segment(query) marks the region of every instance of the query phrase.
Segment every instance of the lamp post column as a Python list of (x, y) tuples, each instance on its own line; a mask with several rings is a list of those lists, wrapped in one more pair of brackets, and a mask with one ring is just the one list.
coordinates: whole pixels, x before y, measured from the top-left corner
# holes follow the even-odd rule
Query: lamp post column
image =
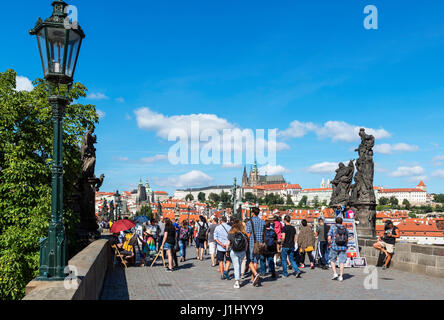
[(53, 148), (51, 210), (51, 219), (47, 238), (41, 239), (40, 244), (40, 264), (38, 280), (49, 281), (56, 281), (65, 279), (67, 274), (65, 271), (66, 265), (66, 249), (67, 243), (63, 221), (63, 138), (63, 123), (64, 111), (69, 101), (66, 97), (51, 95), (49, 98), (50, 105), (52, 106), (54, 129), (53, 136)]

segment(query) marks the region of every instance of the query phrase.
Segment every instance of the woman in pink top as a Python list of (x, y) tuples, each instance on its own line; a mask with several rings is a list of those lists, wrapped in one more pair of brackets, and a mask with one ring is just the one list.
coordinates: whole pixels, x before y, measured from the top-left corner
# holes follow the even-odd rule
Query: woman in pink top
[(274, 229), (277, 235), (277, 240), (278, 238), (277, 245), (277, 252), (274, 258), (275, 266), (277, 262), (277, 260), (280, 256), (281, 249), (282, 245), (282, 228), (283, 228), (280, 217), (276, 215), (274, 221)]

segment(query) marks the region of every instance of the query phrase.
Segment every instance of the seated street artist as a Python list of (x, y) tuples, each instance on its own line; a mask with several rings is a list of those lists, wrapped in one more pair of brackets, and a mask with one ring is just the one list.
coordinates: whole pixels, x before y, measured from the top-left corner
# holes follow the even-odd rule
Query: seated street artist
[(120, 234), (116, 233), (110, 238), (109, 242), (111, 246), (115, 245), (117, 248), (120, 254), (123, 258), (127, 261), (133, 257), (134, 255), (133, 251), (132, 250), (128, 250), (128, 246), (127, 245), (125, 249), (124, 247), (124, 243), (119, 239), (119, 235)]
[(377, 242), (372, 246), (381, 252), (385, 253), (386, 256), (384, 264), (382, 268), (386, 269), (394, 253), (395, 244), (397, 238), (400, 238), (400, 233), (398, 227), (394, 226), (392, 221), (388, 220), (385, 224), (384, 238), (379, 237)]

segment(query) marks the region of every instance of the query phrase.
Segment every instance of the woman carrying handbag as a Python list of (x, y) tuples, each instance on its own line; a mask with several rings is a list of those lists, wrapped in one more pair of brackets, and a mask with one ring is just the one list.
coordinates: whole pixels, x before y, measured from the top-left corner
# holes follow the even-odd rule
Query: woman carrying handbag
[(314, 251), (315, 241), (315, 237), (314, 233), (312, 229), (308, 224), (305, 218), (302, 222), (302, 228), (299, 233), (297, 240), (298, 245), (299, 249), (300, 263), (300, 267), (303, 268), (305, 267), (305, 253), (307, 253), (310, 261), (310, 269), (314, 269), (314, 259), (312, 253)]

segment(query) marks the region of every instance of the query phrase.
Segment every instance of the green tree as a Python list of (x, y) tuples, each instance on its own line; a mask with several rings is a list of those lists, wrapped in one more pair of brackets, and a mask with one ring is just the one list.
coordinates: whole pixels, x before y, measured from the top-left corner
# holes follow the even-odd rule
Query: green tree
[(379, 200), (379, 205), (384, 206), (382, 205), (387, 205), (389, 203), (389, 199), (385, 197), (381, 197)]
[(212, 203), (213, 201), (213, 204), (216, 204), (220, 202), (220, 196), (218, 194), (214, 193), (210, 193), (209, 195), (209, 199)]
[(290, 195), (287, 195), (286, 205), (289, 206), (294, 206), (294, 203)]
[[(51, 165), (53, 132), (52, 111), (48, 101), (48, 90), (44, 81), (40, 79), (34, 81), (34, 89), (29, 92), (16, 92), (16, 72), (9, 70), (0, 74), (0, 220), (0, 300), (8, 299), (21, 299), (24, 295), (24, 290), (27, 283), (38, 275), (40, 244), (40, 238), (47, 237), (51, 211)], [(98, 122), (98, 116), (94, 105), (83, 105), (76, 102), (66, 107), (63, 128), (64, 188), (63, 198), (64, 207), (63, 216), (68, 242), (68, 258), (72, 257), (80, 248), (76, 236), (76, 227), (80, 220), (79, 215), (72, 210), (74, 186), (81, 173), (81, 159), (79, 145), (88, 127)], [(70, 92), (70, 97), (73, 101), (86, 96), (87, 89), (81, 84), (75, 83)]]
[(245, 194), (245, 199), (244, 197), (245, 202), (255, 203), (257, 202), (257, 198), (252, 192), (248, 192), (246, 193)]
[(224, 207), (232, 206), (231, 205), (231, 197), (229, 193), (227, 192), (222, 191), (220, 194), (220, 200), (222, 203)]
[(137, 210), (136, 216), (146, 216), (150, 219), (152, 219), (154, 216), (151, 206), (147, 205), (142, 205), (138, 212)]
[(444, 205), (444, 194), (435, 194), (434, 197), (434, 201), (438, 203), (443, 203)]
[(393, 196), (391, 198), (390, 196), (389, 202), (392, 207), (398, 206), (399, 204), (399, 202), (397, 198)]
[(199, 202), (203, 203), (204, 201), (205, 203), (206, 198), (205, 200), (206, 196), (204, 192), (199, 192), (198, 197)]
[(411, 207), (411, 206), (410, 202), (406, 199), (404, 199), (402, 203), (402, 204), (408, 211)]
[(314, 197), (313, 206), (314, 208), (318, 208), (319, 206), (319, 200), (318, 196), (316, 196)]
[(186, 194), (185, 200), (188, 201), (194, 201), (194, 197), (191, 193), (187, 195)]
[(304, 195), (299, 202), (297, 207), (300, 208), (305, 207), (307, 204), (308, 197), (305, 195)]

